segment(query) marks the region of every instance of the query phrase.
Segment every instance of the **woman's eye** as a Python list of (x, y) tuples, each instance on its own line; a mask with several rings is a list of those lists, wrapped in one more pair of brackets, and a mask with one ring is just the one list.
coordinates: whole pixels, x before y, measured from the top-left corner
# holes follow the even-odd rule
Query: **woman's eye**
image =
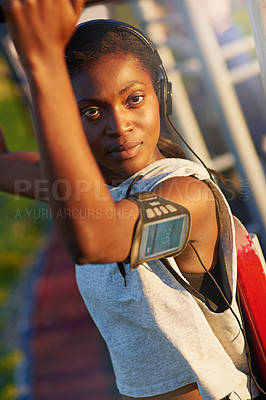
[(144, 95), (138, 95), (131, 97), (129, 100), (129, 104), (135, 106), (133, 105), (138, 105), (138, 104), (142, 103), (142, 102), (144, 99)]
[(96, 107), (88, 107), (81, 110), (81, 116), (85, 118), (90, 120), (94, 120), (98, 118), (102, 113), (102, 111)]

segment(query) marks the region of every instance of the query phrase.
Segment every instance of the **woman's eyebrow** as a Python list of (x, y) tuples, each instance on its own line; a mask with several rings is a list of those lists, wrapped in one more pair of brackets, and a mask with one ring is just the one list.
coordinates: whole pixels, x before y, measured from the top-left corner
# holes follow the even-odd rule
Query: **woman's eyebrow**
[[(102, 100), (98, 98), (82, 98), (77, 101), (77, 104), (86, 103), (90, 103), (105, 104), (105, 101)], [(145, 83), (140, 81), (131, 81), (133, 82), (129, 82), (124, 88), (119, 91), (119, 95), (121, 95), (123, 94), (134, 86), (138, 84), (139, 85), (145, 85)]]
[(143, 82), (137, 81), (133, 81), (129, 83), (128, 82), (128, 86), (127, 84), (123, 89), (122, 88), (119, 92), (120, 95), (125, 93), (125, 92), (130, 89), (135, 85), (137, 84), (144, 85), (146, 84)]
[(77, 103), (79, 105), (83, 103), (92, 103), (93, 105), (93, 103), (97, 104), (95, 103), (100, 104), (105, 104), (105, 102), (97, 98), (82, 98), (78, 100)]

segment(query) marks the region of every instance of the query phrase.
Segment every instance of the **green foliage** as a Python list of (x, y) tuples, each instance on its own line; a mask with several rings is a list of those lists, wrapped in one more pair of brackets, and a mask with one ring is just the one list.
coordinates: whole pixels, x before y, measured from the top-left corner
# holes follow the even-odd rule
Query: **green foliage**
[(15, 400), (17, 397), (17, 389), (14, 385), (10, 384), (7, 384), (0, 393), (1, 395), (1, 400)]
[[(49, 222), (49, 218), (42, 218), (41, 210), (46, 209), (46, 205), (32, 200), (0, 192), (0, 342), (2, 346), (0, 350), (0, 400), (15, 400), (17, 390), (14, 383), (14, 372), (17, 366), (21, 362), (22, 354), (16, 347), (15, 332), (15, 328), (11, 330), (7, 328), (14, 323), (13, 319), (18, 315), (20, 302), (16, 300), (15, 304), (10, 304), (22, 281), (31, 267), (35, 253), (40, 247), (44, 239), (44, 230)], [(4, 61), (0, 59), (0, 123), (3, 129), (9, 150), (14, 152), (23, 150), (36, 151), (37, 147), (34, 137), (30, 115), (21, 94), (18, 90), (17, 85), (13, 83), (9, 77), (9, 70)]]
[(14, 384), (12, 383), (14, 370), (18, 364), (18, 363), (22, 361), (22, 353), (18, 351), (13, 351), (6, 355), (0, 360), (0, 398), (3, 400), (11, 400), (16, 398), (17, 390)]

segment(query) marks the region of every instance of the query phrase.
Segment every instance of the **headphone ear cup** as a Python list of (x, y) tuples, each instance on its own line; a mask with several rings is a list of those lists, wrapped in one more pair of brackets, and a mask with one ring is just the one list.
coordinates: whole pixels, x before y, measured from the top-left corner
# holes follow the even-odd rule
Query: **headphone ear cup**
[(166, 108), (166, 115), (171, 115), (172, 113), (172, 82), (167, 81), (166, 84), (167, 82), (167, 91)]
[(165, 79), (160, 79), (159, 84), (159, 102), (160, 116), (162, 117), (166, 117), (166, 116), (171, 114), (172, 112), (172, 83)]

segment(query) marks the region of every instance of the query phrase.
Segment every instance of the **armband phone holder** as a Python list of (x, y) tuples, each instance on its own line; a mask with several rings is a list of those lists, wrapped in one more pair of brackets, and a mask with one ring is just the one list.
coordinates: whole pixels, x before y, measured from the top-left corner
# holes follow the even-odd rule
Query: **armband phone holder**
[(127, 196), (127, 199), (132, 201), (138, 204), (140, 214), (136, 226), (130, 254), (130, 263), (131, 269), (135, 269), (140, 264), (155, 259), (179, 255), (184, 249), (188, 241), (189, 237), (191, 222), (191, 217), (189, 211), (184, 207), (176, 203), (166, 199), (152, 192), (139, 192)]

